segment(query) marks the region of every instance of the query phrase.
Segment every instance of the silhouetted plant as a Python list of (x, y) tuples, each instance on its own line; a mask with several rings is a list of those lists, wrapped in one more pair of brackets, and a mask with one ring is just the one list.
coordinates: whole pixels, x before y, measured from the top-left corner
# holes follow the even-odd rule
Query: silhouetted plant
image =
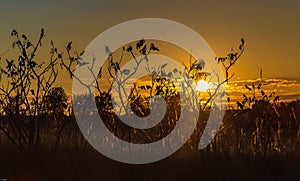
[[(207, 80), (214, 74), (205, 70), (205, 60), (190, 60), (190, 64), (185, 66), (183, 73), (176, 69), (168, 72), (165, 64), (154, 67), (145, 67), (151, 81), (150, 84), (133, 84), (130, 91), (126, 92), (123, 83), (134, 75), (142, 62), (147, 64), (149, 54), (160, 50), (152, 43), (148, 43), (143, 39), (135, 43), (130, 44), (121, 49), (121, 55), (118, 59), (115, 52), (111, 52), (108, 46), (104, 47), (108, 57), (105, 64), (94, 77), (95, 88), (85, 84), (74, 74), (76, 69), (86, 65), (93, 73), (95, 60), (89, 64), (82, 59), (83, 52), (77, 53), (74, 49), (71, 41), (67, 44), (64, 51), (59, 51), (51, 40), (50, 60), (41, 62), (36, 58), (45, 34), (43, 29), (35, 45), (25, 35), (21, 35), (14, 29), (11, 34), (15, 40), (12, 45), (18, 52), (17, 59), (3, 59), (4, 54), (1, 58), (6, 67), (0, 67), (1, 82), (0, 95), (0, 132), (5, 134), (7, 138), (21, 150), (32, 150), (48, 146), (56, 148), (60, 145), (81, 150), (87, 148), (87, 142), (78, 129), (74, 115), (82, 112), (72, 113), (72, 107), (67, 102), (67, 97), (62, 87), (54, 87), (58, 72), (58, 65), (69, 73), (70, 77), (77, 80), (89, 90), (96, 88), (95, 98), (98, 110), (94, 110), (89, 104), (83, 111), (98, 112), (107, 128), (115, 135), (121, 139), (134, 143), (150, 143), (168, 135), (176, 125), (182, 104), (193, 104), (180, 101), (179, 92), (176, 88), (173, 80), (166, 78), (175, 75), (189, 76), (196, 82), (202, 79)], [(299, 100), (289, 103), (282, 103), (274, 93), (268, 94), (262, 88), (262, 82), (257, 85), (245, 85), (245, 89), (249, 91), (249, 94), (245, 94), (242, 101), (237, 102), (237, 109), (227, 110), (220, 130), (207, 149), (207, 153), (222, 153), (260, 155), (264, 156), (278, 153), (286, 155), (296, 149), (300, 134), (299, 123), (300, 108)], [(237, 51), (232, 50), (226, 57), (215, 58), (223, 68), (226, 74), (225, 80), (218, 82), (214, 89), (208, 92), (208, 98), (201, 108), (201, 115), (194, 133), (183, 149), (188, 150), (197, 148), (203, 127), (206, 123), (209, 115), (210, 103), (213, 97), (220, 94), (222, 85), (227, 84), (234, 74), (230, 75), (229, 72), (244, 52), (244, 38)], [(146, 117), (150, 112), (149, 99), (157, 94), (163, 97), (167, 104), (167, 113), (161, 122), (152, 128), (143, 130), (132, 128), (125, 124), (116, 115), (122, 109), (127, 111), (129, 107), (137, 116)], [(136, 70), (122, 69), (123, 61), (123, 54), (128, 54), (134, 59)], [(113, 105), (116, 101), (112, 97), (113, 84), (117, 86), (121, 93), (120, 98), (119, 110), (114, 109)], [(106, 72), (110, 81), (107, 91), (98, 85), (106, 78), (103, 72)], [(84, 103), (89, 95), (74, 95), (80, 102)], [(190, 96), (194, 96), (191, 92), (187, 92)], [(68, 114), (64, 114), (68, 108)], [(124, 101), (123, 97), (129, 98)]]
[(54, 87), (47, 93), (49, 94), (45, 95), (45, 100), (44, 104), (45, 108), (45, 111), (47, 111), (47, 114), (54, 114), (63, 115), (68, 105), (67, 103), (68, 99), (66, 94), (63, 88), (61, 87)]
[(228, 56), (222, 57), (218, 57), (216, 58), (217, 62), (221, 64), (224, 70), (225, 70), (226, 78), (227, 81), (231, 79), (234, 75), (235, 74), (233, 74), (229, 76), (229, 71), (232, 66), (235, 65), (235, 64), (242, 55), (244, 52), (245, 41), (242, 37), (238, 50), (231, 49), (231, 52), (226, 55)]
[[(65, 102), (66, 98), (61, 89), (53, 87), (58, 75), (57, 65), (59, 62), (59, 55), (51, 40), (51, 48), (49, 60), (45, 61), (38, 60), (37, 54), (38, 54), (45, 36), (44, 29), (41, 29), (39, 37), (35, 43), (25, 36), (27, 35), (21, 34), (16, 30), (11, 31), (11, 35), (14, 39), (12, 47), (17, 53), (17, 59), (10, 59), (6, 58), (6, 67), (0, 67), (1, 82), (0, 93), (1, 99), (0, 103), (2, 108), (3, 114), (2, 118), (5, 119), (5, 123), (9, 125), (8, 129), (4, 128), (1, 121), (0, 128), (15, 145), (22, 150), (30, 149), (38, 149), (41, 142), (41, 126), (46, 103), (51, 112), (62, 112), (62, 107), (66, 107)], [(57, 105), (61, 103), (63, 105)], [(53, 102), (57, 101), (56, 104)]]

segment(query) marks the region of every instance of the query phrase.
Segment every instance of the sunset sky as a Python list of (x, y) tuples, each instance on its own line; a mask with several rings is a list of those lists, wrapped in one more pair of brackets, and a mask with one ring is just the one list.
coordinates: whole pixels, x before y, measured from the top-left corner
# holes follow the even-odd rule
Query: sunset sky
[(300, 7), (300, 0), (273, 1), (265, 0), (239, 1), (241, 0), (215, 1), (177, 0), (155, 0), (147, 1), (135, 0), (121, 1), (111, 0), (109, 1), (97, 0), (86, 1), (82, 0), (62, 0), (42, 1), (2, 0), (0, 3), (0, 55), (10, 47), (12, 40), (10, 33), (14, 28), (32, 38), (37, 36), (40, 28), (45, 28), (46, 32), (46, 41), (54, 40), (58, 46), (62, 48), (66, 44), (72, 40), (75, 48), (79, 50), (83, 49), (99, 34), (109, 28), (125, 21), (140, 18), (164, 18), (176, 21), (188, 26), (200, 34), (209, 44), (217, 56), (223, 56), (232, 48), (238, 46), (240, 38), (243, 37), (246, 41), (245, 53), (241, 59), (232, 71), (236, 73), (235, 80), (255, 79), (258, 78), (260, 69), (263, 69), (264, 77), (271, 78), (279, 78), (283, 80), (296, 81), (295, 86), (299, 88), (298, 83), (300, 79), (299, 66), (300, 68), (300, 56), (299, 52), (300, 48), (300, 15), (299, 11)]

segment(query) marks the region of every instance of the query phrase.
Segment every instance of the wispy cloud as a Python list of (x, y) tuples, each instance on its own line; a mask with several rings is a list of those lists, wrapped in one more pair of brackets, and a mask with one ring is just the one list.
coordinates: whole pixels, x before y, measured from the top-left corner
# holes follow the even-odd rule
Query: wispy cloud
[[(245, 86), (246, 85), (250, 87), (253, 85), (256, 87), (261, 83), (261, 89), (265, 92), (269, 94), (273, 92), (275, 92), (275, 94), (280, 96), (281, 100), (286, 101), (295, 100), (300, 97), (300, 82), (297, 80), (280, 79), (270, 78), (266, 78), (261, 81), (260, 79), (240, 80), (238, 80), (230, 81), (228, 87), (227, 91), (230, 96), (231, 96), (233, 100), (238, 100), (242, 99), (242, 94), (250, 95), (253, 94), (253, 91), (249, 91)], [(261, 91), (256, 90), (258, 96), (260, 92)]]

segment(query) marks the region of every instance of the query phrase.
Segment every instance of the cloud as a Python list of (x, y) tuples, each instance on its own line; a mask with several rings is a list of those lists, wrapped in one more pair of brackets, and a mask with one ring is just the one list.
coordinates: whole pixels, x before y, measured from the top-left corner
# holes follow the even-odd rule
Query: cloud
[(286, 101), (297, 100), (295, 99), (300, 98), (300, 82), (297, 80), (280, 79), (270, 78), (266, 78), (261, 81), (260, 79), (238, 80), (230, 81), (228, 87), (227, 91), (230, 97), (235, 101), (243, 99), (242, 95), (245, 94), (249, 96), (253, 96), (253, 91), (250, 91), (244, 87), (246, 85), (252, 88), (252, 84), (255, 85), (256, 89), (256, 94), (257, 97), (261, 96), (260, 94), (260, 90), (257, 89), (257, 87), (260, 83), (262, 84), (261, 89), (268, 94), (275, 92), (275, 94), (280, 96), (281, 100)]

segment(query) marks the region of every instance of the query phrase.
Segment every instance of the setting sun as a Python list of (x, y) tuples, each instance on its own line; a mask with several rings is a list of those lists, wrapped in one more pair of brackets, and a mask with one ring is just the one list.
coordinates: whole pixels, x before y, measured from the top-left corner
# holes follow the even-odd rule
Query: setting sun
[(209, 87), (209, 83), (203, 80), (199, 80), (201, 81), (198, 81), (197, 85), (196, 90), (202, 91), (206, 91)]

